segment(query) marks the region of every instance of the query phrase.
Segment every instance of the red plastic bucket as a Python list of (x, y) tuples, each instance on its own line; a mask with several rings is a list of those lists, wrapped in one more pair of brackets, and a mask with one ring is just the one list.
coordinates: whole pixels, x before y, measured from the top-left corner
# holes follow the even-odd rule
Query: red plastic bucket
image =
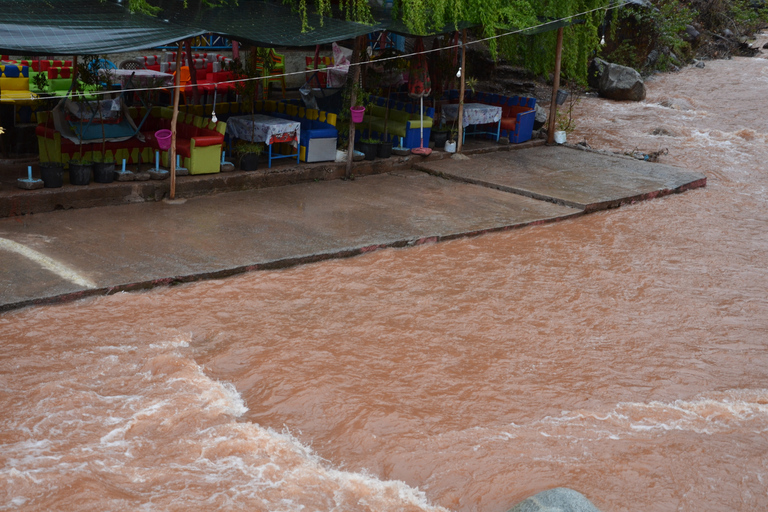
[(171, 144), (172, 133), (171, 130), (163, 129), (156, 131), (155, 135), (158, 145), (161, 150), (167, 150), (170, 148)]
[(351, 115), (352, 122), (357, 123), (361, 123), (364, 117), (365, 107), (361, 106), (354, 106), (350, 107)]

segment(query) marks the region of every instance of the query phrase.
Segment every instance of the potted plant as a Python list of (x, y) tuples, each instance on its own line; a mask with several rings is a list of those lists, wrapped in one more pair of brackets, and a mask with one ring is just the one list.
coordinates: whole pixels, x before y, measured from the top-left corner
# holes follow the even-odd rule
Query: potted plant
[(438, 127), (431, 129), (430, 139), (434, 142), (434, 148), (444, 148), (445, 144), (448, 139), (449, 135), (449, 130), (445, 125), (441, 123)]
[(450, 130), (448, 132), (448, 138), (445, 143), (444, 148), (445, 151), (451, 153), (455, 153), (457, 144), (456, 140), (458, 135), (456, 131), (455, 132), (455, 127), (457, 119), (453, 119)]
[(257, 170), (259, 158), (264, 149), (263, 143), (254, 143), (243, 140), (239, 140), (236, 144), (236, 150), (239, 156), (239, 169), (245, 171), (252, 171)]
[(68, 164), (69, 168), (69, 178), (70, 184), (79, 186), (88, 185), (90, 182), (92, 170), (92, 162), (83, 158), (83, 145), (84, 119), (91, 114), (91, 110), (85, 92), (85, 87), (83, 82), (78, 79), (81, 68), (86, 66), (79, 65), (78, 72), (73, 79), (72, 98), (77, 107), (76, 121), (79, 128), (77, 131), (78, 145), (78, 153), (77, 158), (70, 159)]
[(377, 154), (380, 141), (377, 139), (369, 138), (359, 139), (358, 145), (358, 149), (365, 155), (364, 160), (374, 160)]
[(236, 58), (229, 67), (236, 79), (235, 88), (240, 103), (245, 111), (249, 111), (252, 119), (249, 140), (240, 140), (235, 144), (240, 158), (240, 170), (256, 170), (259, 157), (263, 151), (263, 144), (254, 142), (255, 136), (255, 125), (254, 121), (256, 100), (263, 76), (268, 75), (273, 63), (271, 58), (267, 58), (269, 54), (269, 49), (252, 47), (249, 58), (244, 61)]
[[(366, 98), (365, 92), (360, 83), (356, 83), (351, 87), (354, 89), (355, 97), (355, 101), (350, 107), (351, 122), (356, 123), (362, 123), (364, 119), (364, 115), (366, 108), (367, 99)], [(350, 92), (350, 98), (351, 96), (351, 91)]]
[(566, 99), (567, 103), (565, 109), (563, 110), (558, 109), (555, 121), (556, 129), (554, 135), (554, 139), (557, 144), (562, 144), (566, 142), (567, 138), (567, 134), (573, 132), (576, 127), (576, 122), (573, 116), (574, 109), (580, 100), (580, 90), (575, 86), (567, 95)]
[[(101, 130), (101, 151), (99, 155), (94, 157), (93, 168), (94, 181), (98, 183), (110, 183), (114, 180), (115, 163), (114, 159), (106, 159), (106, 133), (105, 124), (112, 115), (112, 100), (103, 100), (101, 95), (97, 95), (96, 99), (91, 103)], [(95, 56), (89, 56), (78, 66), (78, 75), (85, 89), (89, 91), (100, 91), (104, 89), (104, 84), (109, 84), (113, 81), (108, 68), (106, 59)], [(109, 115), (105, 115), (104, 110), (108, 105), (110, 109)]]

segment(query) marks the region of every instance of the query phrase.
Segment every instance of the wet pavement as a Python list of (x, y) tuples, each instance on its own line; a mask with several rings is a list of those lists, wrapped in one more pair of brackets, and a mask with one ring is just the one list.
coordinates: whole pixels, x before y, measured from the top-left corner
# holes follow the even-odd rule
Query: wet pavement
[(274, 268), (360, 254), (385, 247), (402, 247), (561, 220), (597, 209), (705, 185), (705, 176), (669, 166), (560, 147), (534, 147), (522, 150), (475, 154), (467, 160), (446, 159), (411, 162), (426, 171), (399, 169), (349, 180), (320, 181), (195, 197), (174, 202), (161, 201), (46, 212), (0, 219), (0, 310), (209, 278), (218, 278), (253, 270)]
[(707, 180), (703, 175), (667, 165), (651, 163), (626, 156), (551, 146), (540, 146), (507, 154), (507, 158), (501, 158), (493, 153), (474, 156), (471, 165), (455, 160), (421, 163), (415, 167), (433, 174), (470, 183), (492, 187), (509, 192), (577, 208), (588, 212), (610, 208), (636, 201), (705, 186)]

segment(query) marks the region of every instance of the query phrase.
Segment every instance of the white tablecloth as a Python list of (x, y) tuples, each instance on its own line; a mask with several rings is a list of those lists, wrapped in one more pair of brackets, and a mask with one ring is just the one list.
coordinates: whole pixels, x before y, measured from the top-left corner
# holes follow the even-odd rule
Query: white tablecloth
[(109, 70), (99, 69), (99, 74), (104, 75), (109, 75), (110, 77), (119, 79), (123, 88), (129, 87), (133, 88), (158, 87), (165, 87), (172, 86), (174, 82), (174, 75), (149, 69), (138, 69), (134, 70), (126, 69), (111, 69)]
[[(502, 114), (502, 107), (476, 103), (466, 103), (464, 106), (462, 123), (464, 127), (481, 124), (496, 123), (500, 121)], [(459, 104), (449, 104), (442, 107), (442, 115), (445, 121), (452, 121), (456, 119), (458, 115)]]
[(280, 136), (287, 134), (293, 134), (292, 145), (296, 148), (300, 135), (300, 123), (296, 121), (273, 117), (261, 114), (256, 115), (236, 116), (230, 117), (227, 121), (227, 133), (232, 137), (253, 142), (264, 142), (271, 144), (273, 138), (283, 139)]

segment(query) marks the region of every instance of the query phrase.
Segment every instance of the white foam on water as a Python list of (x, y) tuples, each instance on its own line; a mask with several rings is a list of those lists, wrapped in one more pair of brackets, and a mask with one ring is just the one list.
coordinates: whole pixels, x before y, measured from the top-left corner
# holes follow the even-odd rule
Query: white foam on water
[[(206, 510), (244, 508), (251, 510), (445, 510), (430, 506), (424, 492), (398, 481), (383, 481), (369, 474), (342, 471), (321, 458), (290, 434), (239, 420), (249, 409), (234, 385), (210, 378), (189, 355), (189, 337), (181, 334), (136, 350), (123, 350), (113, 342), (96, 350), (87, 350), (89, 360), (80, 360), (77, 372), (54, 372), (36, 389), (36, 399), (23, 411), (13, 411), (8, 420), (9, 441), (0, 455), (0, 479), (15, 510), (38, 510), (40, 503), (52, 500), (86, 499), (101, 511), (126, 510), (124, 494), (141, 497), (128, 508), (154, 510), (173, 508)], [(110, 498), (113, 489), (121, 489), (120, 497)], [(94, 489), (93, 474), (99, 474)]]
[(699, 434), (717, 434), (747, 427), (758, 433), (768, 432), (768, 390), (759, 389), (755, 390), (731, 390), (727, 392), (717, 393), (686, 400), (618, 403), (614, 409), (606, 413), (587, 411), (566, 411), (560, 417), (548, 416), (536, 422), (542, 436), (566, 438), (570, 436), (599, 439), (622, 439), (638, 433), (662, 433), (666, 431), (690, 431)]

